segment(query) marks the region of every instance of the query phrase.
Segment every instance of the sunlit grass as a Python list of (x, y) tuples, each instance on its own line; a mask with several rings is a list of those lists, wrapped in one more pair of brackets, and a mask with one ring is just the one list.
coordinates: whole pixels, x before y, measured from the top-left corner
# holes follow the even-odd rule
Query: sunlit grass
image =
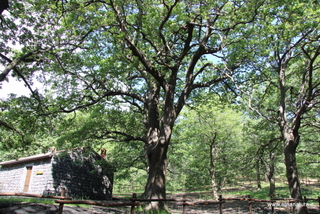
[(54, 199), (41, 198), (23, 197), (17, 197), (5, 196), (1, 196), (0, 199), (0, 203), (32, 203), (49, 204), (55, 204)]
[[(223, 196), (232, 195), (240, 195), (246, 197), (250, 195), (251, 198), (262, 199), (270, 199), (269, 194), (269, 186), (267, 182), (263, 182), (261, 185), (261, 189), (257, 189), (256, 184), (249, 185), (247, 184), (241, 187), (238, 187), (230, 188), (230, 190), (227, 189), (221, 193)], [(306, 185), (302, 184), (301, 187), (302, 192), (302, 196), (306, 196), (308, 198), (317, 199), (320, 195), (320, 186), (318, 185)], [(289, 189), (287, 184), (285, 183), (276, 183), (276, 198), (290, 198)], [(314, 203), (312, 202), (310, 201), (310, 203)]]
[[(221, 194), (223, 198), (226, 198), (236, 196), (247, 197), (250, 195), (251, 198), (258, 199), (270, 199), (269, 194), (269, 185), (266, 181), (261, 183), (261, 187), (262, 188), (258, 189), (256, 184), (252, 182), (245, 182), (238, 185), (235, 185), (224, 188), (217, 194)], [(186, 198), (212, 200), (212, 194), (210, 186), (205, 187), (191, 190), (187, 190), (176, 192), (171, 191), (167, 198), (175, 198), (175, 193), (179, 193), (179, 196), (186, 194)], [(41, 198), (21, 197), (2, 196), (0, 199), (0, 203), (28, 203), (51, 204), (56, 204), (54, 199)], [(301, 187), (302, 191), (302, 195), (308, 198), (317, 199), (320, 195), (320, 188), (319, 184), (308, 185), (302, 184)], [(276, 183), (276, 198), (290, 198), (289, 191), (287, 184), (278, 182), (280, 183)], [(123, 199), (127, 199), (132, 198), (132, 193), (123, 194), (125, 193), (115, 196)], [(319, 203), (316, 201), (307, 201), (311, 204), (317, 205)], [(69, 205), (72, 206), (80, 206), (86, 208), (91, 206), (88, 205)], [(138, 211), (143, 212), (141, 206), (140, 209), (138, 207)], [(137, 198), (139, 198), (141, 194), (137, 193)]]
[[(247, 186), (239, 189), (235, 188), (235, 190), (231, 191), (226, 192), (231, 195), (241, 195), (246, 197), (250, 196), (251, 198), (264, 199), (270, 199), (269, 194), (269, 186), (261, 185), (263, 186), (259, 189), (256, 187)], [(276, 186), (276, 197), (279, 198), (289, 198), (289, 194), (288, 187), (280, 185)]]

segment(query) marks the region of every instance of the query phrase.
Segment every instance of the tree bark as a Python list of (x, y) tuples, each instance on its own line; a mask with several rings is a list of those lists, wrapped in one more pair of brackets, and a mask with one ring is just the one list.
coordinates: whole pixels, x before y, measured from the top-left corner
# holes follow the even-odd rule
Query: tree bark
[[(148, 178), (147, 183), (145, 188), (144, 197), (147, 199), (166, 199), (166, 181), (167, 159), (167, 155), (168, 143), (162, 144), (160, 142), (154, 145), (149, 145), (148, 159)], [(147, 205), (146, 210), (168, 210), (167, 206), (165, 201), (153, 201)], [(150, 147), (154, 146), (154, 148)]]
[[(279, 76), (280, 103), (279, 114), (279, 125), (281, 133), (283, 138), (284, 144), (284, 151), (286, 171), (286, 175), (288, 183), (291, 198), (298, 200), (302, 200), (301, 190), (296, 160), (296, 150), (300, 140), (299, 131), (301, 123), (301, 116), (305, 106), (301, 106), (294, 117), (290, 119), (287, 118), (287, 114), (289, 114), (287, 107), (288, 88), (286, 85), (286, 70), (289, 62), (291, 58), (290, 51), (283, 55), (281, 60), (278, 62), (279, 66), (278, 74)], [(295, 214), (303, 214), (308, 212), (302, 207), (296, 207), (294, 211)]]
[(290, 192), (290, 196), (295, 199), (302, 199), (301, 193), (300, 184), (298, 176), (298, 172), (296, 164), (296, 144), (292, 141), (288, 140), (290, 141), (287, 141), (284, 149), (285, 160), (286, 170), (286, 176), (288, 181)]
[(166, 201), (161, 201), (162, 199), (166, 199), (166, 182), (167, 160), (167, 153), (172, 131), (173, 126), (176, 116), (174, 109), (172, 99), (173, 101), (172, 94), (169, 90), (167, 92), (164, 107), (165, 112), (163, 113), (162, 117), (159, 117), (159, 99), (160, 87), (154, 84), (150, 94), (150, 100), (148, 106), (147, 141), (146, 148), (146, 152), (148, 163), (148, 178), (144, 194), (143, 194), (146, 199), (160, 199), (160, 201), (154, 201), (149, 203), (144, 209), (155, 211), (164, 210), (168, 211), (168, 209)]
[[(294, 133), (292, 130), (288, 129), (284, 132), (285, 138), (285, 142), (284, 151), (286, 170), (286, 175), (289, 187), (290, 194), (291, 198), (302, 201), (301, 187), (300, 184), (296, 159), (296, 150), (299, 143), (299, 138), (300, 138), (298, 133)], [(307, 213), (307, 212), (303, 206), (296, 206), (294, 210), (294, 214), (303, 214)]]
[(216, 134), (215, 135), (210, 145), (210, 170), (211, 178), (212, 192), (213, 200), (217, 200), (218, 199), (217, 186), (215, 170), (215, 164), (214, 159), (216, 152), (215, 142)]
[[(286, 171), (286, 175), (289, 187), (290, 194), (291, 198), (298, 200), (302, 200), (302, 197), (300, 183), (298, 175), (298, 171), (296, 163), (296, 145), (291, 141), (290, 141), (286, 143), (284, 150), (285, 159)], [(302, 214), (306, 213), (303, 207), (296, 207), (294, 211), (294, 213), (298, 214)]]
[(258, 189), (261, 189), (261, 183), (260, 168), (260, 164), (261, 160), (260, 158), (256, 160), (256, 172), (257, 186)]
[(275, 165), (274, 158), (275, 160), (275, 155), (274, 153), (270, 153), (270, 160), (268, 173), (269, 189), (269, 197), (274, 198), (275, 196), (276, 191), (275, 186), (275, 178), (274, 174), (275, 170)]

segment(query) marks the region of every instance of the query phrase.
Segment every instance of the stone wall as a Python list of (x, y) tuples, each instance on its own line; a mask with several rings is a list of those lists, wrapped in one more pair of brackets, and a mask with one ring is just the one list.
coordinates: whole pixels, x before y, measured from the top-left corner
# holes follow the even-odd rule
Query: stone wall
[(55, 190), (60, 193), (61, 189), (66, 189), (66, 195), (78, 199), (83, 199), (104, 200), (112, 197), (113, 169), (111, 166), (89, 147), (84, 147), (60, 153), (54, 156), (52, 166), (52, 172)]
[(14, 166), (10, 166), (10, 168), (6, 167), (3, 166), (1, 170), (0, 177), (0, 191), (3, 192), (21, 192), (22, 190), (22, 176), (24, 173), (25, 168), (24, 165), (16, 165)]
[(0, 192), (23, 192), (23, 189), (25, 182), (27, 170), (26, 166), (32, 166), (32, 169), (28, 193), (38, 194), (42, 195), (45, 189), (53, 190), (51, 170), (51, 158), (47, 158), (31, 162), (27, 162), (9, 165), (2, 166), (0, 174)]
[(29, 192), (32, 193), (43, 195), (54, 195), (56, 194), (53, 187), (52, 168), (51, 158), (46, 160), (38, 161), (34, 163), (30, 185)]
[(27, 172), (27, 166), (32, 166), (31, 178), (28, 193), (43, 195), (60, 195), (62, 189), (66, 189), (66, 195), (78, 199), (87, 199), (104, 200), (112, 197), (113, 174), (114, 170), (102, 157), (89, 147), (80, 148), (53, 154), (53, 156), (21, 163), (18, 162), (10, 165), (3, 165), (0, 172), (0, 192), (23, 192), (23, 188), (25, 183)]

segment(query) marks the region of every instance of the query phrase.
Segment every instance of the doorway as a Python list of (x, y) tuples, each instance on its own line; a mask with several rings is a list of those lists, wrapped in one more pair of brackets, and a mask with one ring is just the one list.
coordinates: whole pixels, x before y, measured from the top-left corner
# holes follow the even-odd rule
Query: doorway
[(24, 185), (23, 192), (28, 192), (31, 178), (32, 172), (32, 166), (26, 166), (27, 171), (26, 173), (26, 177)]

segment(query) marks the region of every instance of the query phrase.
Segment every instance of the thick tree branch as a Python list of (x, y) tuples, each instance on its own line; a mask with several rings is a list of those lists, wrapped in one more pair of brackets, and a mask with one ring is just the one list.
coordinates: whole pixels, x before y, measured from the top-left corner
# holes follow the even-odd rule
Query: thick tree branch
[[(90, 106), (92, 106), (98, 103), (104, 99), (108, 97), (113, 97), (118, 95), (121, 96), (128, 96), (134, 99), (136, 99), (144, 103), (146, 103), (146, 102), (145, 98), (137, 94), (125, 91), (119, 90), (115, 90), (111, 91), (108, 91), (97, 97), (95, 97), (88, 95), (89, 96), (86, 95), (82, 96), (78, 101), (72, 100), (72, 105), (76, 107), (69, 108), (66, 106), (60, 106), (58, 111), (54, 112), (47, 113), (49, 114), (61, 112), (62, 113), (69, 113), (73, 112), (77, 110), (86, 108)], [(87, 102), (83, 104), (80, 104), (84, 102), (85, 98), (89, 98), (90, 102)], [(43, 114), (46, 115), (48, 114)]]
[(172, 13), (173, 8), (177, 5), (178, 1), (179, 0), (175, 0), (173, 4), (170, 6), (168, 6), (164, 1), (163, 3), (168, 11), (166, 15), (162, 21), (159, 27), (159, 35), (165, 48), (165, 52), (170, 52), (171, 50), (166, 40), (164, 35), (163, 35), (162, 31), (164, 27), (164, 26), (169, 19)]
[(0, 126), (2, 126), (10, 130), (20, 134), (21, 135), (22, 135), (21, 132), (20, 132), (13, 127), (9, 125), (9, 124), (5, 122), (0, 120)]
[(187, 27), (187, 38), (185, 42), (184, 41), (184, 46), (183, 51), (182, 51), (180, 56), (178, 58), (178, 64), (182, 63), (181, 62), (188, 53), (191, 48), (190, 46), (193, 36), (194, 24), (189, 23), (186, 27)]
[(121, 31), (125, 32), (125, 37), (124, 39), (127, 44), (133, 55), (137, 57), (139, 61), (143, 64), (147, 72), (155, 78), (155, 79), (164, 89), (165, 85), (165, 80), (160, 72), (153, 67), (151, 63), (146, 56), (146, 54), (136, 46), (131, 38), (127, 28), (127, 23), (125, 19), (121, 14), (121, 13), (118, 7), (113, 0), (110, 1), (110, 2), (113, 9), (116, 15)]
[(297, 153), (306, 153), (314, 155), (320, 155), (320, 152), (313, 152), (305, 150), (298, 150)]
[[(126, 133), (118, 131), (104, 131), (106, 132), (101, 132), (99, 135), (95, 134), (92, 135), (92, 137), (95, 137), (97, 139), (113, 139), (118, 142), (124, 142), (135, 141), (139, 141), (145, 143), (147, 143), (146, 142), (145, 138), (141, 137), (136, 137), (132, 135), (130, 135)], [(119, 139), (119, 137), (113, 135), (119, 135), (125, 138), (122, 139)]]
[(13, 60), (11, 60), (2, 54), (0, 52), (0, 57), (1, 57), (10, 63), (5, 67), (5, 68), (0, 75), (0, 82), (5, 80), (5, 79), (12, 69), (13, 69), (21, 62), (30, 62), (37, 61), (34, 59), (29, 59), (29, 57), (33, 55), (33, 52), (30, 52), (26, 54)]

